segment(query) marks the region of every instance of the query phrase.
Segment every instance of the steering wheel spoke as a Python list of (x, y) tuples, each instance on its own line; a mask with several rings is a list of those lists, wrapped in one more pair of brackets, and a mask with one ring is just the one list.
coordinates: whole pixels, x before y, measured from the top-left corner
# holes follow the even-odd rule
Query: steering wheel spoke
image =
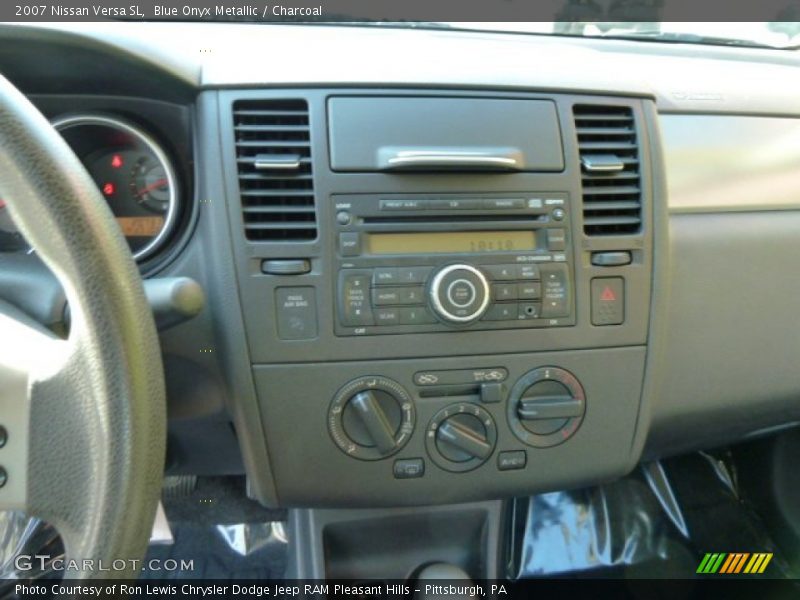
[[(86, 495), (103, 493), (101, 487), (117, 474), (103, 473), (101, 455), (112, 450), (107, 444), (102, 429), (108, 429), (106, 413), (95, 411), (97, 390), (103, 388), (101, 381), (86, 369), (87, 362), (82, 354), (90, 347), (75, 329), (69, 340), (60, 339), (13, 306), (0, 301), (0, 339), (14, 342), (0, 344), (0, 479), (0, 510), (20, 510), (53, 524), (74, 556), (91, 557), (91, 549), (96, 541), (86, 535), (92, 531), (89, 521), (94, 516), (80, 508), (86, 504)], [(115, 390), (103, 389), (104, 394)]]
[(0, 429), (0, 503), (0, 510), (26, 510), (27, 504), (31, 393), (36, 380), (58, 372), (66, 354), (66, 343), (58, 339), (11, 305), (0, 302)]

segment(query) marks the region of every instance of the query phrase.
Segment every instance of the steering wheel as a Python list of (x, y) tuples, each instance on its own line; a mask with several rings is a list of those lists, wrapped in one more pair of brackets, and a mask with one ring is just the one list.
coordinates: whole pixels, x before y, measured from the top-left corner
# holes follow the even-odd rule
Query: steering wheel
[(166, 418), (163, 366), (153, 316), (146, 301), (140, 275), (111, 212), (82, 164), (44, 116), (8, 81), (0, 75), (0, 193), (20, 231), (63, 286), (70, 307), (71, 325), (67, 340), (60, 339), (8, 304), (0, 303), (0, 509), (17, 509), (47, 521), (59, 531), (65, 546), (65, 578), (135, 578), (142, 568), (137, 562), (144, 557), (162, 485), (165, 454)]

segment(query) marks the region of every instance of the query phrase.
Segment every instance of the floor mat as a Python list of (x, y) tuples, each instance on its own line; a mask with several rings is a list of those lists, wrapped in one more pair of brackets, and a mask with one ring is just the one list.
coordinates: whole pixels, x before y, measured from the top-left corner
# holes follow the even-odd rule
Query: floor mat
[(287, 511), (267, 509), (246, 497), (243, 477), (207, 477), (198, 479), (196, 488), (189, 494), (164, 498), (164, 507), (174, 538), (174, 544), (150, 545), (141, 578), (152, 579), (194, 578), (201, 579), (279, 579), (285, 575), (288, 543), (284, 528)]
[(512, 549), (511, 574), (517, 578), (548, 577), (662, 578), (666, 579), (695, 578), (706, 554), (773, 553), (767, 570), (760, 574), (739, 573), (739, 577), (791, 578), (797, 571), (785, 561), (758, 514), (740, 494), (732, 464), (723, 456), (699, 453), (648, 465), (629, 476), (611, 483), (581, 490), (544, 494), (515, 502), (515, 529)]

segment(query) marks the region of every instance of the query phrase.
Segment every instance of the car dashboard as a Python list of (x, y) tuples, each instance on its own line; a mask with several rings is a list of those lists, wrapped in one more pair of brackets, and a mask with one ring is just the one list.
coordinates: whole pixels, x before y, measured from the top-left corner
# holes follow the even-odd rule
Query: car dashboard
[[(208, 304), (196, 318), (161, 331), (169, 410), (168, 473), (247, 474), (250, 493), (267, 506), (363, 507), (428, 505), (486, 500), (582, 486), (618, 478), (646, 460), (724, 444), (796, 424), (800, 416), (795, 299), (800, 291), (792, 270), (800, 258), (800, 82), (795, 52), (440, 30), (311, 25), (85, 23), (78, 26), (4, 26), (0, 31), (0, 68), (58, 128), (92, 174), (127, 237), (145, 279), (188, 276), (204, 288)], [(26, 252), (0, 211), (0, 243), (6, 252)], [(318, 53), (290, 51), (314, 45)]]

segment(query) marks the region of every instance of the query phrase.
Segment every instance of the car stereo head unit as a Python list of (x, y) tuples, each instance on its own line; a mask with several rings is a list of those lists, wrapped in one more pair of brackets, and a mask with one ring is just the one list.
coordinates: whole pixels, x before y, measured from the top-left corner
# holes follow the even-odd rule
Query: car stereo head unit
[(337, 335), (358, 335), (574, 325), (573, 272), (568, 197), (567, 193), (523, 193), (495, 195), (394, 196), (390, 195), (334, 195), (335, 215), (337, 277)]

